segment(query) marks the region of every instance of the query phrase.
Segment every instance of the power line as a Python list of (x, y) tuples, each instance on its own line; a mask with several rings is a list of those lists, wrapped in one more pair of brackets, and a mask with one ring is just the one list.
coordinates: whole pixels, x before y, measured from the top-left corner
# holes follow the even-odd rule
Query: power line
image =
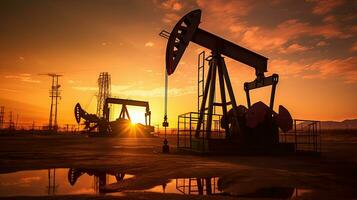
[(46, 74), (39, 74), (41, 75), (45, 75), (50, 76), (52, 80), (52, 84), (50, 89), (49, 92), (49, 96), (51, 99), (50, 111), (49, 118), (49, 130), (57, 130), (58, 126), (57, 120), (58, 108), (59, 99), (61, 99), (61, 90), (59, 89), (61, 86), (58, 81), (59, 77), (64, 76), (62, 75), (53, 73), (50, 73)]

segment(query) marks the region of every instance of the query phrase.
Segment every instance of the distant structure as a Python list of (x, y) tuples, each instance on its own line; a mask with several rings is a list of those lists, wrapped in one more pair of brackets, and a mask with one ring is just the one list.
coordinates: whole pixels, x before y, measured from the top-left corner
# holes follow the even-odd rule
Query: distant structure
[(13, 130), (15, 127), (14, 126), (13, 117), (13, 113), (11, 110), (9, 113), (9, 128), (8, 126), (9, 130)]
[(97, 116), (99, 117), (103, 117), (103, 110), (105, 102), (106, 99), (111, 96), (111, 77), (109, 73), (107, 72), (101, 72), (98, 79), (98, 86), (97, 105)]
[(60, 98), (61, 100), (61, 96), (60, 94), (61, 90), (59, 89), (61, 86), (58, 81), (59, 77), (64, 76), (62, 75), (53, 73), (50, 73), (46, 74), (39, 74), (42, 75), (46, 75), (51, 77), (52, 79), (52, 83), (51, 87), (49, 91), (49, 97), (51, 98), (51, 102), (49, 120), (49, 130), (54, 130), (56, 131), (58, 127), (57, 120), (57, 113), (58, 102)]
[(0, 108), (0, 129), (4, 128), (3, 127), (4, 122), (5, 108), (6, 107), (2, 106)]

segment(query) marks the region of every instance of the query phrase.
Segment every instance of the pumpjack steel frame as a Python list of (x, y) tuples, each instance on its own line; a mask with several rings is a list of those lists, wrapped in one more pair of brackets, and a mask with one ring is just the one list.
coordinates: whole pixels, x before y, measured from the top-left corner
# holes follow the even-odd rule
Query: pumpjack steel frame
[[(224, 58), (219, 54), (213, 51), (212, 58), (209, 62), (209, 66), (208, 73), (204, 89), (205, 88), (201, 105), (200, 111), (200, 115), (197, 126), (196, 131), (196, 137), (198, 137), (200, 132), (202, 123), (203, 123), (205, 112), (205, 108), (207, 101), (208, 97), (208, 104), (207, 121), (205, 129), (206, 131), (207, 137), (209, 140), (211, 133), (213, 109), (214, 106), (221, 106), (222, 108), (223, 116), (227, 114), (227, 105), (231, 105), (234, 110), (237, 106), (231, 83), (225, 63)], [(214, 102), (214, 98), (216, 87), (217, 73), (218, 71), (218, 75), (221, 97), (221, 103)], [(229, 137), (230, 135), (229, 131), (228, 123), (225, 123), (226, 136)], [(229, 96), (230, 102), (227, 102), (226, 93), (226, 87)], [(236, 113), (234, 112), (233, 114), (237, 124), (238, 124)]]

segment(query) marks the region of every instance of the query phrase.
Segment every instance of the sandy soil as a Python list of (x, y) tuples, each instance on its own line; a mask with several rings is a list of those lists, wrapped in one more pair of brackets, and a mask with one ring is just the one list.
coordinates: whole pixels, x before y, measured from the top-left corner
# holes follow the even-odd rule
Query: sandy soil
[[(170, 179), (178, 178), (218, 176), (222, 177), (222, 184), (225, 191), (234, 193), (247, 192), (252, 192), (259, 188), (266, 187), (296, 187), (302, 189), (311, 189), (312, 192), (302, 196), (298, 199), (357, 199), (357, 142), (357, 138), (353, 135), (327, 135), (323, 141), (323, 153), (321, 157), (283, 156), (210, 156), (184, 155), (175, 151), (175, 137), (169, 138), (169, 142), (172, 152), (168, 154), (161, 154), (162, 138), (89, 138), (81, 136), (24, 136), (0, 137), (0, 173), (12, 172), (22, 170), (53, 168), (110, 168), (136, 175), (130, 181), (109, 185), (107, 189), (112, 190), (124, 191), (124, 197), (76, 195), (72, 196), (42, 197), (39, 199), (235, 199), (230, 197), (220, 196), (192, 196), (173, 194), (165, 194), (142, 192), (129, 192), (135, 190), (148, 189), (166, 182)], [(40, 197), (13, 197), (12, 199), (37, 199)]]

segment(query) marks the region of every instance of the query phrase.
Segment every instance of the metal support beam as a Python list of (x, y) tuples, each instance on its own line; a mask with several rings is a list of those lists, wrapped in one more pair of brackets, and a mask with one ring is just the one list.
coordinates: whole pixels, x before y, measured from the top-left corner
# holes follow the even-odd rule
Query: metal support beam
[(211, 129), (212, 121), (213, 109), (215, 90), (216, 80), (217, 62), (216, 58), (212, 58), (214, 59), (211, 59), (209, 64), (212, 69), (212, 73), (210, 74), (211, 78), (210, 89), (209, 93), (208, 112), (207, 120), (206, 129), (207, 138), (209, 139), (211, 135)]
[(225, 79), (226, 84), (228, 93), (229, 95), (232, 106), (233, 112), (233, 118), (238, 130), (239, 131), (238, 117), (236, 112), (235, 111), (237, 107), (237, 106), (233, 90), (230, 79), (229, 77), (227, 68), (223, 57), (221, 57), (220, 60), (220, 65), (222, 68), (223, 76)]
[[(211, 130), (213, 114), (213, 106), (222, 106), (223, 115), (227, 115), (227, 105), (232, 105), (232, 109), (236, 109), (237, 106), (233, 91), (225, 63), (223, 58), (219, 53), (213, 52), (212, 58), (209, 63), (209, 69), (205, 86), (205, 90), (204, 95), (202, 100), (198, 123), (196, 129), (196, 137), (198, 137), (201, 130), (201, 125), (204, 121), (205, 113), (206, 108), (205, 107), (207, 99), (208, 97), (208, 104), (207, 121), (205, 129), (206, 135), (209, 139), (211, 135)], [(221, 95), (221, 103), (215, 103), (214, 99), (216, 80), (216, 76), (218, 70), (218, 75), (219, 79)], [(230, 137), (231, 135), (229, 131), (228, 123), (225, 123), (226, 137)], [(225, 94), (227, 88), (229, 96), (231, 102), (227, 103), (226, 94)], [(235, 112), (233, 112), (233, 116), (237, 125), (238, 125), (238, 119)]]
[[(221, 98), (221, 103), (223, 115), (224, 116), (227, 116), (227, 106), (225, 90), (225, 85), (223, 71), (221, 67), (218, 67), (218, 73), (220, 86)], [(226, 135), (226, 137), (230, 135), (230, 129), (229, 131), (228, 121), (227, 117), (225, 117), (224, 127)]]
[(199, 115), (199, 119), (197, 124), (195, 137), (199, 137), (202, 123), (203, 123), (204, 119), (205, 111), (205, 107), (207, 99), (207, 95), (209, 90), (211, 80), (211, 76), (210, 75), (212, 72), (212, 67), (210, 64), (209, 68), (206, 82), (205, 87), (204, 95), (202, 101)]

